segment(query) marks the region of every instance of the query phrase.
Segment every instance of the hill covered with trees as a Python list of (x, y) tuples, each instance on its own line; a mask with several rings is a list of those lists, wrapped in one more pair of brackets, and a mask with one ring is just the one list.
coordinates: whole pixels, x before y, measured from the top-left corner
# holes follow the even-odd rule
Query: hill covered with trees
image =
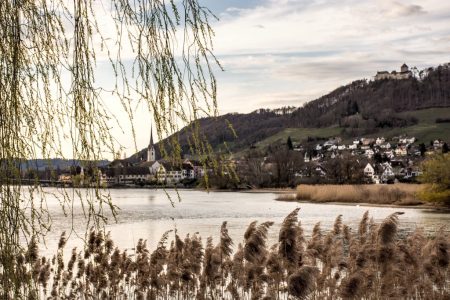
[[(259, 109), (249, 114), (231, 113), (216, 117), (210, 117), (197, 120), (201, 133), (206, 137), (213, 149), (237, 151), (247, 148), (288, 128), (322, 128), (327, 131), (340, 134), (349, 137), (371, 134), (388, 130), (415, 125), (420, 121), (411, 112), (428, 108), (439, 108), (450, 107), (450, 63), (414, 72), (414, 76), (408, 79), (358, 80), (336, 89), (328, 94), (309, 102), (298, 108), (286, 107), (273, 110), (267, 109)], [(189, 152), (189, 139), (191, 127), (187, 126), (176, 134), (184, 153)], [(144, 150), (134, 155), (134, 159), (142, 158), (146, 155)]]

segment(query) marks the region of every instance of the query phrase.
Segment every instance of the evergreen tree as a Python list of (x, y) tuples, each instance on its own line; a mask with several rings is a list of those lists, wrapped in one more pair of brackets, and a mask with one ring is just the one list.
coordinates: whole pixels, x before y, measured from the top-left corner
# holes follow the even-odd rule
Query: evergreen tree
[(425, 156), (424, 155), (426, 151), (426, 147), (424, 143), (420, 143), (422, 144), (419, 144), (419, 149), (421, 156)]
[(447, 143), (444, 143), (442, 149), (442, 153), (444, 154), (449, 152), (449, 148)]
[(375, 152), (374, 159), (375, 163), (379, 164), (383, 162), (383, 158), (382, 156), (378, 151), (376, 154)]
[(289, 136), (287, 140), (287, 146), (289, 150), (293, 150), (293, 143), (290, 136)]

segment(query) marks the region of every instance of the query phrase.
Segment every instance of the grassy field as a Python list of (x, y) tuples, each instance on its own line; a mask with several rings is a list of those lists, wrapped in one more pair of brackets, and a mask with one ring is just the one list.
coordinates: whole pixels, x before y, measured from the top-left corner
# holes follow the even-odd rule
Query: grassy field
[[(401, 113), (401, 115), (408, 116), (414, 116), (419, 120), (418, 124), (411, 126), (400, 128), (395, 128), (381, 131), (374, 134), (367, 135), (367, 137), (373, 137), (382, 136), (389, 138), (403, 134), (416, 137), (419, 143), (429, 143), (430, 140), (439, 139), (446, 139), (450, 138), (450, 123), (435, 123), (436, 118), (448, 118), (450, 115), (450, 108), (432, 108), (416, 111), (412, 111)], [(329, 127), (325, 128), (288, 128), (276, 134), (257, 143), (256, 148), (263, 149), (270, 145), (277, 144), (286, 142), (289, 136), (296, 142), (305, 140), (309, 137), (320, 137), (325, 138), (339, 136), (344, 128), (338, 127)], [(348, 139), (343, 141), (346, 142), (350, 141), (352, 139)]]
[(423, 203), (418, 199), (417, 194), (421, 187), (419, 184), (396, 184), (394, 185), (298, 185), (296, 194), (288, 195), (280, 195), (278, 200), (284, 200), (288, 201), (299, 200), (317, 202), (332, 202), (355, 203), (402, 205), (419, 205)]
[[(389, 130), (383, 131), (383, 137), (389, 138), (403, 134), (410, 136), (414, 136), (418, 139), (417, 143), (430, 143), (428, 142), (439, 138), (446, 140), (450, 138), (450, 123), (435, 123), (436, 118), (448, 118), (450, 115), (450, 108), (432, 108), (422, 110), (402, 113), (401, 115), (409, 116), (413, 116), (420, 120), (418, 124), (412, 126), (401, 128), (396, 128)], [(375, 137), (381, 135), (378, 133), (370, 136)]]
[(309, 137), (321, 137), (326, 138), (331, 137), (338, 136), (342, 133), (342, 128), (336, 127), (328, 127), (326, 128), (288, 128), (276, 134), (257, 143), (256, 146), (258, 148), (264, 148), (270, 145), (281, 143), (286, 143), (288, 137), (290, 136), (294, 141), (298, 141), (305, 140)]

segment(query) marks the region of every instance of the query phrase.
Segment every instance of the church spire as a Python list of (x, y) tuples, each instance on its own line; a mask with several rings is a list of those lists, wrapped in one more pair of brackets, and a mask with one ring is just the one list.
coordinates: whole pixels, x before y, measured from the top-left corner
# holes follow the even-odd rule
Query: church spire
[(147, 161), (149, 162), (151, 161), (155, 161), (156, 158), (155, 154), (155, 150), (153, 142), (153, 135), (152, 124), (151, 126), (150, 141), (149, 145), (147, 149)]
[(150, 138), (150, 142), (149, 146), (153, 146), (153, 135), (152, 124), (151, 126), (151, 131)]

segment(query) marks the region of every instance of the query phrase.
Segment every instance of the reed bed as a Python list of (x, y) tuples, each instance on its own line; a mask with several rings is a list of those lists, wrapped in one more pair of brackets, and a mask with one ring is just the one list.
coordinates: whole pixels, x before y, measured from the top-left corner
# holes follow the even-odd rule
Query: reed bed
[[(418, 205), (424, 203), (418, 198), (417, 194), (421, 186), (417, 184), (396, 184), (392, 185), (300, 185), (297, 187), (296, 200), (302, 200), (320, 202), (334, 202), (357, 203), (384, 204), (406, 205)], [(288, 199), (279, 199), (282, 200), (290, 200)]]
[[(14, 263), (25, 281), (32, 282), (20, 292), (28, 299), (238, 299), (450, 299), (449, 274), (449, 237), (443, 229), (430, 238), (419, 229), (407, 236), (397, 235), (400, 212), (392, 214), (380, 223), (375, 223), (366, 212), (355, 230), (342, 223), (342, 215), (336, 218), (333, 228), (327, 231), (322, 230), (319, 222), (315, 225), (310, 238), (306, 238), (299, 221), (297, 208), (284, 219), (279, 234), (279, 242), (271, 246), (267, 245), (267, 234), (273, 222), (252, 222), (245, 231), (243, 241), (235, 247), (228, 233), (226, 221), (220, 228), (220, 237), (216, 245), (210, 236), (204, 244), (199, 234), (187, 235), (183, 240), (174, 232), (166, 232), (153, 252), (148, 249), (145, 240), (140, 239), (132, 251), (122, 251), (115, 246), (109, 235), (91, 230), (85, 247), (80, 251), (73, 249), (68, 260), (64, 257), (65, 235), (61, 236), (57, 252), (51, 259), (39, 256), (36, 240), (32, 241)], [(0, 286), (0, 297), (9, 298), (3, 292)], [(175, 239), (169, 243), (169, 237), (173, 234)]]

